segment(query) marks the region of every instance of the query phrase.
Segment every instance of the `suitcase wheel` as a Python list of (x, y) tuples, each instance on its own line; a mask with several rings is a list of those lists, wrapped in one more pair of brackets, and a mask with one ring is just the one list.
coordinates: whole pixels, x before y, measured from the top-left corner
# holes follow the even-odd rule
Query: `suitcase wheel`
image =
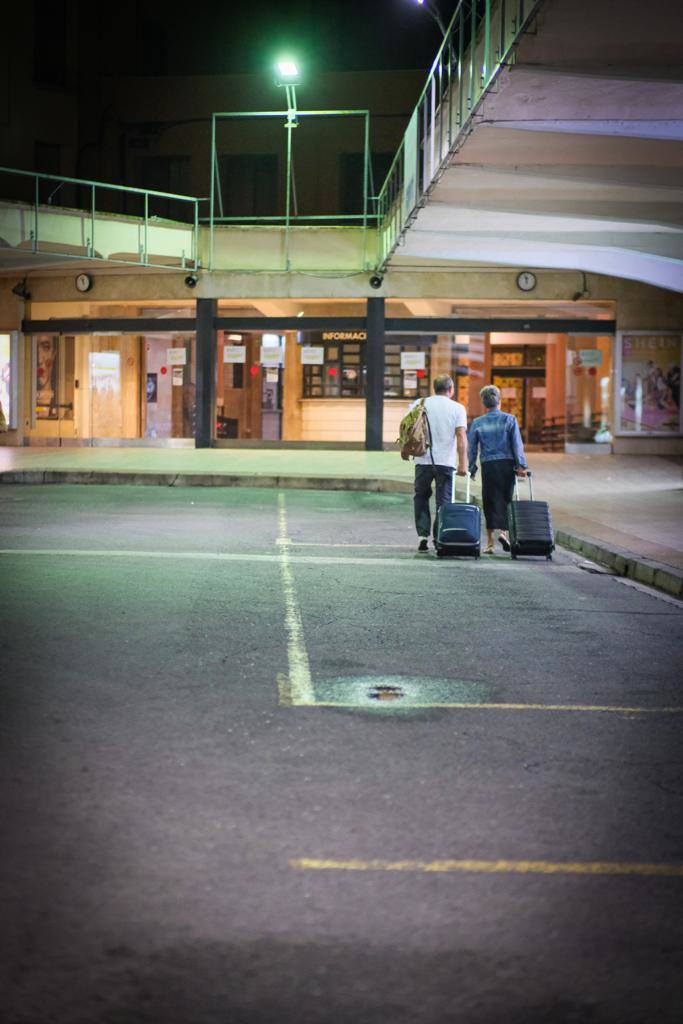
[(552, 561), (552, 554), (548, 554), (546, 557), (547, 562), (548, 561)]

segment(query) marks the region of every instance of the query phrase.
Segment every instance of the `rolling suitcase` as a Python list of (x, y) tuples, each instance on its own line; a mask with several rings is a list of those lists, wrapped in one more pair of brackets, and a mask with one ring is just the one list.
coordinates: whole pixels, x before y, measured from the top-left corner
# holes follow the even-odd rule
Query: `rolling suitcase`
[(518, 493), (517, 478), (515, 478), (515, 498), (508, 507), (508, 520), (511, 555), (514, 560), (520, 555), (531, 555), (544, 556), (551, 561), (555, 544), (549, 506), (547, 502), (533, 500), (531, 472), (528, 472), (529, 500), (519, 500)]
[(456, 502), (455, 497), (456, 474), (454, 472), (452, 487), (452, 501), (441, 506), (437, 514), (437, 524), (435, 545), (437, 556), (455, 555), (480, 557), (481, 533), (481, 511), (478, 506), (470, 503), (470, 475), (466, 476), (466, 497), (464, 502)]

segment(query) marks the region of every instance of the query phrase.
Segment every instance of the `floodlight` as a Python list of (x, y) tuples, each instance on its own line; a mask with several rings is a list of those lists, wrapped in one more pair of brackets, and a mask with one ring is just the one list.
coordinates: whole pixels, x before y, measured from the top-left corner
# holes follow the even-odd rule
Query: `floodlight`
[(299, 84), (301, 79), (300, 69), (295, 61), (288, 59), (282, 59), (276, 62), (276, 84), (280, 86), (290, 86)]

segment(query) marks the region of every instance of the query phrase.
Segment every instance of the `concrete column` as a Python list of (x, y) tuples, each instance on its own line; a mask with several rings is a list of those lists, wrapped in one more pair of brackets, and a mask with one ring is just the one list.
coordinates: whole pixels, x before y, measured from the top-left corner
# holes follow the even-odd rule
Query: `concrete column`
[(213, 321), (217, 313), (217, 299), (198, 299), (196, 305), (196, 403), (195, 448), (208, 448), (212, 446), (215, 382), (215, 364), (217, 348), (217, 339)]
[(367, 338), (365, 346), (366, 380), (366, 426), (365, 449), (372, 451), (381, 451), (383, 447), (383, 421), (385, 338), (385, 298), (367, 298)]

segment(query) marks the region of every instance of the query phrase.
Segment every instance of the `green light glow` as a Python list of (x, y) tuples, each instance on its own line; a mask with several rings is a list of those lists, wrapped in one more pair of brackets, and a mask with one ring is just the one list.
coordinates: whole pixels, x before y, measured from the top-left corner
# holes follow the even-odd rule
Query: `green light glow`
[(293, 60), (287, 59), (284, 59), (277, 61), (276, 66), (279, 76), (284, 80), (293, 80), (298, 79), (300, 74), (298, 66)]

